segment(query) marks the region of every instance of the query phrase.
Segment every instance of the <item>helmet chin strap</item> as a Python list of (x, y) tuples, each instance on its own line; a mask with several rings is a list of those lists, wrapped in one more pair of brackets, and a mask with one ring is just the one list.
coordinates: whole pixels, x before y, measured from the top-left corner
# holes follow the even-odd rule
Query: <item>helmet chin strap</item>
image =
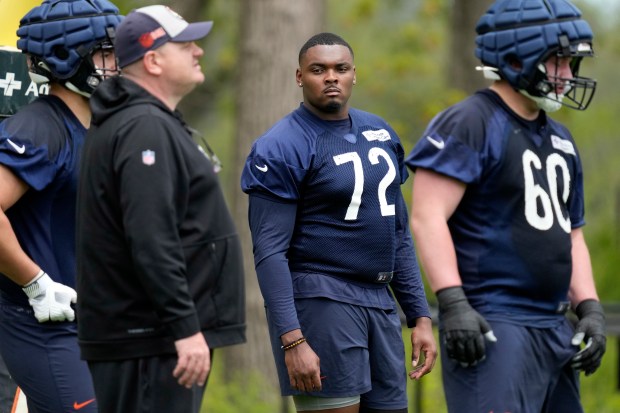
[(546, 95), (547, 96), (538, 97), (530, 95), (527, 91), (520, 89), (519, 90), (520, 93), (532, 100), (536, 103), (539, 109), (543, 110), (547, 113), (557, 112), (563, 106), (562, 101), (565, 95), (561, 94), (556, 94), (552, 92)]
[(87, 98), (90, 98), (91, 94), (85, 91), (81, 90), (75, 85), (72, 82), (68, 81), (64, 83), (64, 86), (68, 89), (74, 92)]

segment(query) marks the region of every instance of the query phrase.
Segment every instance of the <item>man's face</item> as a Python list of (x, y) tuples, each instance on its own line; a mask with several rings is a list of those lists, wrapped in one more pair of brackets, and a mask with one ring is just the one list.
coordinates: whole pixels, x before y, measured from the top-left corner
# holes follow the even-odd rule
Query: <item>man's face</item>
[(302, 57), (296, 76), (297, 82), (302, 84), (303, 89), (304, 103), (307, 108), (323, 119), (342, 119), (348, 116), (348, 101), (351, 95), (353, 85), (355, 81), (355, 68), (350, 50), (344, 45), (318, 45), (308, 49)]
[(203, 50), (193, 42), (185, 42), (181, 43), (173, 42), (168, 42), (153, 52), (161, 55), (158, 61), (162, 68), (163, 78), (178, 96), (184, 96), (205, 80), (199, 60), (204, 54)]

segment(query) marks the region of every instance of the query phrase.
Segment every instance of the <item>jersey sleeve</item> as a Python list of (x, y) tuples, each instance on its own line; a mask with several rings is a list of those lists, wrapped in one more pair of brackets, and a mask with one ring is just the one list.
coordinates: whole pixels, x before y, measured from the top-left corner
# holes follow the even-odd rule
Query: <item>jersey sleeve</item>
[(249, 204), (249, 221), (254, 249), (254, 255), (256, 271), (261, 292), (273, 323), (279, 336), (287, 332), (300, 327), (294, 303), (294, 296), (291, 276), (288, 264), (287, 253), (294, 229), (296, 213), (296, 203), (280, 203), (277, 199), (254, 195), (250, 195)]
[(64, 140), (68, 139), (66, 130), (59, 125), (59, 120), (54, 118), (48, 113), (34, 111), (27, 107), (12, 117), (0, 123), (0, 164), (5, 165), (18, 177), (35, 190), (41, 190), (49, 185), (63, 169), (62, 159), (58, 159), (59, 149)]
[(485, 132), (485, 122), (476, 105), (467, 105), (462, 102), (437, 115), (430, 124), (405, 160), (406, 165), (413, 171), (421, 167), (451, 177), (467, 184), (478, 182), (482, 172), (485, 159), (485, 144), (484, 140)]
[(241, 188), (246, 193), (262, 193), (283, 200), (294, 201), (299, 199), (305, 176), (314, 156), (313, 139), (308, 133), (294, 126), (288, 117), (278, 124), (255, 142), (243, 168), (241, 178)]

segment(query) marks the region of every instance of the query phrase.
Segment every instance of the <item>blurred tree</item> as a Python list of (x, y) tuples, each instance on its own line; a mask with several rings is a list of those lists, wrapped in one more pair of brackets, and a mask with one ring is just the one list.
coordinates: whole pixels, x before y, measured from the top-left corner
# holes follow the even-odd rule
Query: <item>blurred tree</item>
[(241, 193), (238, 184), (242, 167), (253, 141), (281, 117), (297, 107), (301, 99), (300, 91), (295, 82), (295, 74), (299, 49), (308, 38), (322, 29), (324, 18), (324, 1), (257, 0), (241, 0), (239, 59), (238, 64), (239, 69), (236, 84), (235, 114), (236, 124), (235, 139), (236, 155), (234, 171), (236, 187), (232, 203), (236, 221), (244, 243), (247, 299), (247, 333), (250, 350), (237, 353), (229, 362), (228, 367), (234, 371), (247, 371), (248, 367), (262, 372), (265, 378), (264, 384), (275, 388), (277, 381), (265, 319), (264, 304), (255, 273), (249, 229), (247, 222), (247, 197)]
[(451, 62), (448, 66), (449, 70), (449, 79), (448, 83), (451, 87), (460, 89), (469, 94), (487, 86), (490, 83), (484, 79), (480, 72), (473, 69), (477, 66), (481, 64), (472, 52), (475, 46), (475, 40), (476, 34), (474, 29), (480, 17), (493, 2), (493, 0), (451, 0), (450, 17), (450, 44)]

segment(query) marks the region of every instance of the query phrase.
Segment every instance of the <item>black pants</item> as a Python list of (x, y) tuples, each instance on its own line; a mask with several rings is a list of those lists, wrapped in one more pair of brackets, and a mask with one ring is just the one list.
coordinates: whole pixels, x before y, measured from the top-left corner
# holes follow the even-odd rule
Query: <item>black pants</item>
[(4, 360), (0, 357), (0, 413), (10, 413), (12, 409), (14, 399), (17, 387), (15, 383), (12, 379), (5, 364)]
[(96, 362), (89, 361), (89, 366), (92, 376), (100, 413), (199, 413), (206, 385), (202, 387), (194, 386), (190, 389), (181, 386), (172, 375), (177, 359), (176, 355), (171, 355), (127, 360)]

